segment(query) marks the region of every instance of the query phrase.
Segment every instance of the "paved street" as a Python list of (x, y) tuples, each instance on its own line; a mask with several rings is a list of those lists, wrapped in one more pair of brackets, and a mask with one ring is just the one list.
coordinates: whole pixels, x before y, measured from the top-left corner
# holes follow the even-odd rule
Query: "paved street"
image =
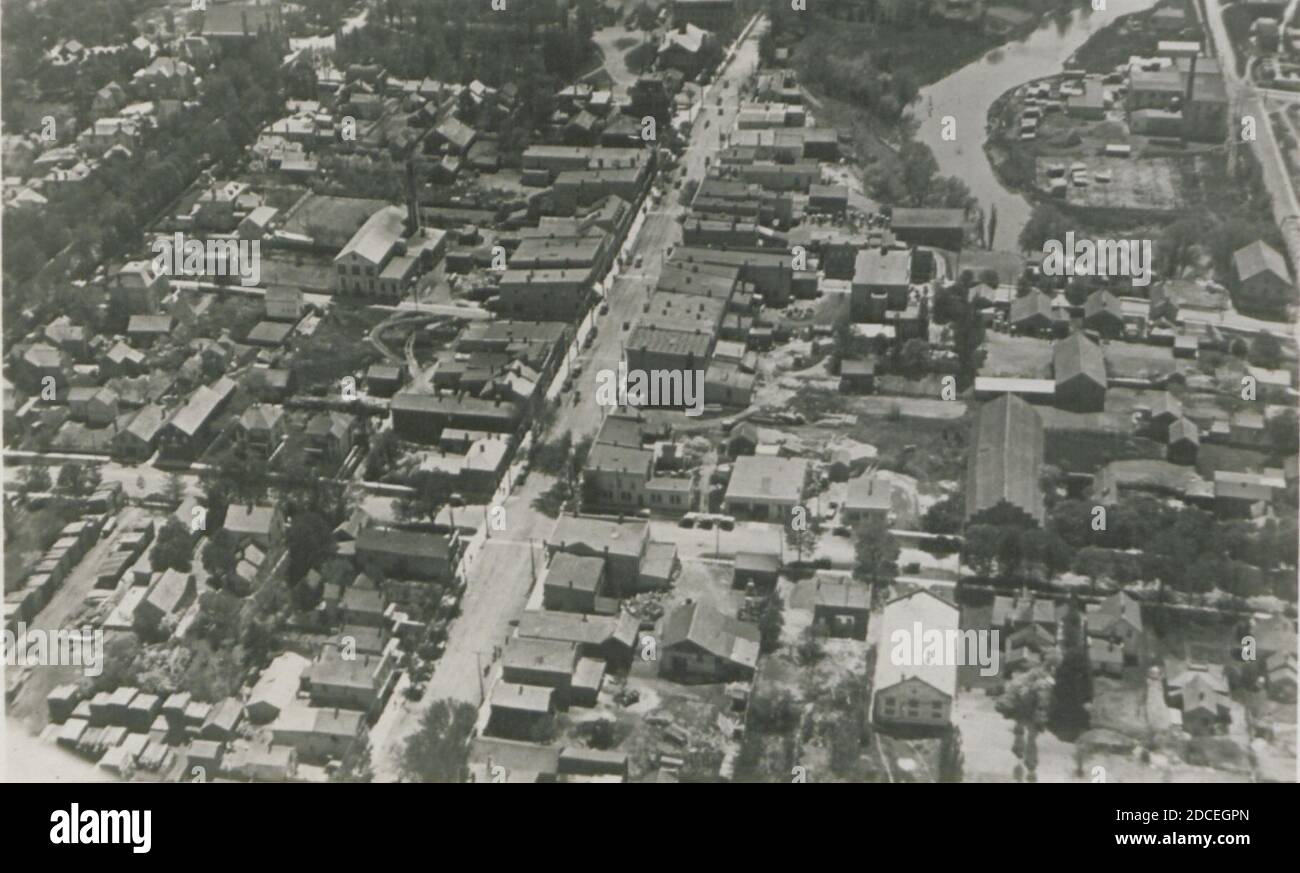
[(533, 565), (529, 557), (530, 542), (536, 542), (535, 555), (539, 573), (543, 562), (541, 545), (556, 522), (531, 508), (532, 500), (551, 486), (552, 478), (536, 473), (504, 503), (506, 531), (496, 533), (487, 541), (469, 571), (466, 591), (461, 603), (461, 613), (450, 629), (447, 645), (420, 702), (409, 704), (398, 687), (371, 733), (373, 770), (377, 781), (396, 781), (400, 770), (400, 755), (405, 737), (415, 729), (428, 705), (440, 699), (460, 700), (476, 705), (482, 701), (480, 687), (486, 687), (489, 678), (480, 672), (492, 663), (494, 647), (503, 645), (513, 620), (523, 609), (533, 582)]
[[(623, 344), (630, 332), (622, 327), (635, 323), (656, 284), (669, 248), (681, 243), (680, 216), (686, 211), (680, 200), (680, 190), (668, 187), (659, 206), (647, 204), (646, 213), (628, 249), (627, 270), (616, 278), (607, 299), (611, 310), (597, 320), (598, 333), (592, 347), (583, 357), (584, 373), (574, 384), (583, 394), (577, 405), (570, 405), (567, 396), (557, 429), (570, 429), (576, 436), (595, 433), (605, 412), (595, 402), (596, 374), (603, 369), (615, 370), (623, 356)], [(751, 25), (728, 63), (711, 85), (705, 89), (688, 145), (681, 159), (689, 180), (699, 181), (704, 178), (707, 162), (720, 149), (720, 132), (731, 130), (739, 111), (741, 87), (758, 68), (758, 44), (765, 24), (764, 20)], [(717, 99), (723, 97), (720, 116)], [(635, 266), (638, 255), (642, 260), (641, 266)]]
[[(489, 686), (494, 647), (504, 644), (512, 622), (525, 606), (533, 581), (529, 551), (530, 541), (537, 541), (536, 558), (542, 561), (541, 546), (555, 521), (531, 509), (532, 500), (551, 485), (550, 477), (533, 474), (525, 485), (505, 502), (508, 529), (489, 540), (471, 566), (461, 614), (450, 630), (447, 646), (419, 704), (409, 704), (398, 689), (372, 731), (372, 765), (377, 781), (397, 780), (402, 745), (431, 702), (447, 698), (480, 704), (481, 689)], [(684, 211), (675, 190), (669, 189), (658, 209), (648, 205), (633, 227), (626, 249), (628, 270), (615, 278), (607, 295), (610, 312), (595, 319), (597, 338), (580, 359), (584, 369), (574, 386), (583, 393), (577, 405), (564, 393), (555, 431), (571, 430), (575, 435), (594, 433), (606, 411), (595, 404), (596, 371), (616, 368), (623, 352), (623, 323), (634, 323), (656, 282), (668, 249), (680, 241), (679, 217)], [(698, 119), (683, 159), (690, 179), (703, 179), (707, 159), (719, 149), (719, 129), (730, 130), (739, 109), (739, 86), (757, 69), (759, 28), (751, 26), (724, 71), (704, 95), (704, 103), (714, 102), (708, 128)], [(703, 531), (691, 554), (710, 552), (715, 537)], [(717, 115), (716, 95), (723, 94), (722, 116)], [(634, 267), (637, 256), (642, 257), (641, 267)]]
[(1240, 138), (1240, 116), (1253, 115), (1257, 120), (1258, 139), (1251, 146), (1260, 164), (1265, 186), (1272, 196), (1274, 217), (1282, 232), (1292, 263), (1300, 263), (1300, 205), (1269, 117), (1258, 90), (1248, 78), (1237, 74), (1237, 57), (1223, 19), (1223, 0), (1205, 0), (1211, 46), (1219, 57), (1230, 106), (1235, 111), (1229, 135)]

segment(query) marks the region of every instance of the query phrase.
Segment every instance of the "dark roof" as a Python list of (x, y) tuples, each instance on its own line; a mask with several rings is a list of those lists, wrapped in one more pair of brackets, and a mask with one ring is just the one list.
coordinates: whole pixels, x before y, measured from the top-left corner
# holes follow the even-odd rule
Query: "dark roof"
[(1107, 385), (1106, 369), (1102, 349), (1081, 333), (1074, 333), (1057, 343), (1054, 350), (1054, 374), (1057, 385), (1082, 376), (1103, 387)]
[(1098, 289), (1088, 296), (1084, 305), (1084, 311), (1085, 319), (1090, 319), (1097, 315), (1107, 312), (1122, 320), (1123, 316), (1123, 310), (1122, 305), (1118, 298), (1104, 289)]
[(1040, 316), (1051, 321), (1052, 315), (1052, 305), (1051, 298), (1039, 290), (1034, 290), (1029, 293), (1012, 301), (1009, 316), (1010, 323), (1015, 324), (1035, 316)]
[(411, 557), (425, 557), (446, 560), (450, 553), (450, 545), (447, 535), (422, 532), (406, 531), (380, 527), (368, 527), (359, 531), (356, 540), (357, 552), (369, 551)]
[(757, 626), (724, 615), (709, 604), (698, 601), (677, 607), (664, 622), (663, 645), (669, 647), (689, 641), (718, 658), (753, 667), (757, 661), (759, 637)]

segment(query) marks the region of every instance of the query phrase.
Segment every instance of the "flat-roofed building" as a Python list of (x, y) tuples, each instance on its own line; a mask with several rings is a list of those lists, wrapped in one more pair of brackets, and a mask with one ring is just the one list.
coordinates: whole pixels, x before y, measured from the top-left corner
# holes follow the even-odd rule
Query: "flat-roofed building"
[(861, 249), (856, 256), (850, 298), (851, 319), (858, 322), (871, 321), (876, 323), (883, 321), (887, 311), (898, 311), (907, 308), (911, 277), (911, 250), (879, 247)]
[(960, 251), (963, 245), (965, 228), (965, 215), (961, 209), (932, 208), (896, 208), (892, 210), (890, 226), (895, 238), (910, 245), (933, 247), (951, 251)]
[(724, 500), (728, 513), (739, 518), (748, 518), (767, 521), (784, 522), (797, 506), (802, 505), (803, 493), (808, 475), (808, 464), (804, 459), (755, 456), (740, 456), (735, 462)]

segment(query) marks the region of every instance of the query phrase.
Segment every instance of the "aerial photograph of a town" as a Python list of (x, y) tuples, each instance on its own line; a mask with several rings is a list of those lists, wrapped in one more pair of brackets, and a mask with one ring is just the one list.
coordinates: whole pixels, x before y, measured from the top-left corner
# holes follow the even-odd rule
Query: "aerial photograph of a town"
[[(1300, 400), (1300, 0), (0, 0), (3, 659), (0, 782), (75, 784), (140, 797), (124, 783), (1037, 783), (1296, 783)], [(131, 841), (74, 804), (44, 825), (53, 844)]]

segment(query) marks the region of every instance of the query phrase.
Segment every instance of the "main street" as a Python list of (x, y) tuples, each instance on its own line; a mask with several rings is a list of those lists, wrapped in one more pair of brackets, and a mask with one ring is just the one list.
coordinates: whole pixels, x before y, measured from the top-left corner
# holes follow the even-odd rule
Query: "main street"
[(1256, 121), (1257, 138), (1249, 143), (1260, 165), (1264, 183), (1272, 198), (1274, 218), (1280, 229), (1292, 263), (1300, 265), (1300, 205), (1261, 94), (1249, 77), (1239, 75), (1236, 49), (1230, 39), (1223, 17), (1223, 0), (1204, 0), (1210, 43), (1219, 58), (1230, 107), (1235, 113), (1229, 121), (1229, 135), (1236, 139), (1241, 137), (1241, 118), (1252, 116)]
[[(400, 775), (400, 759), (405, 740), (418, 726), (429, 705), (444, 698), (479, 705), (490, 686), (496, 651), (508, 637), (512, 621), (522, 612), (542, 563), (541, 545), (556, 522), (532, 508), (532, 500), (551, 486), (551, 478), (534, 473), (523, 487), (505, 501), (505, 531), (495, 531), (469, 566), (466, 591), (459, 616), (450, 628), (446, 646), (420, 701), (412, 704), (401, 694), (404, 684), (396, 690), (371, 733), (373, 773), (377, 781), (396, 781)], [(580, 359), (585, 371), (573, 381), (582, 398), (574, 405), (564, 393), (554, 432), (572, 431), (576, 435), (594, 434), (606, 410), (595, 404), (595, 374), (602, 369), (615, 370), (622, 357), (625, 324), (635, 323), (658, 278), (668, 248), (681, 242), (679, 218), (685, 211), (676, 191), (669, 188), (658, 208), (648, 200), (625, 249), (627, 270), (615, 278), (606, 297), (610, 312), (596, 319), (597, 337)], [(710, 158), (720, 147), (720, 130), (731, 130), (739, 110), (741, 87), (758, 67), (758, 42), (765, 22), (757, 18), (749, 23), (712, 85), (703, 91), (696, 120), (680, 164), (686, 166), (686, 180), (702, 181)], [(721, 115), (716, 100), (722, 96)]]

